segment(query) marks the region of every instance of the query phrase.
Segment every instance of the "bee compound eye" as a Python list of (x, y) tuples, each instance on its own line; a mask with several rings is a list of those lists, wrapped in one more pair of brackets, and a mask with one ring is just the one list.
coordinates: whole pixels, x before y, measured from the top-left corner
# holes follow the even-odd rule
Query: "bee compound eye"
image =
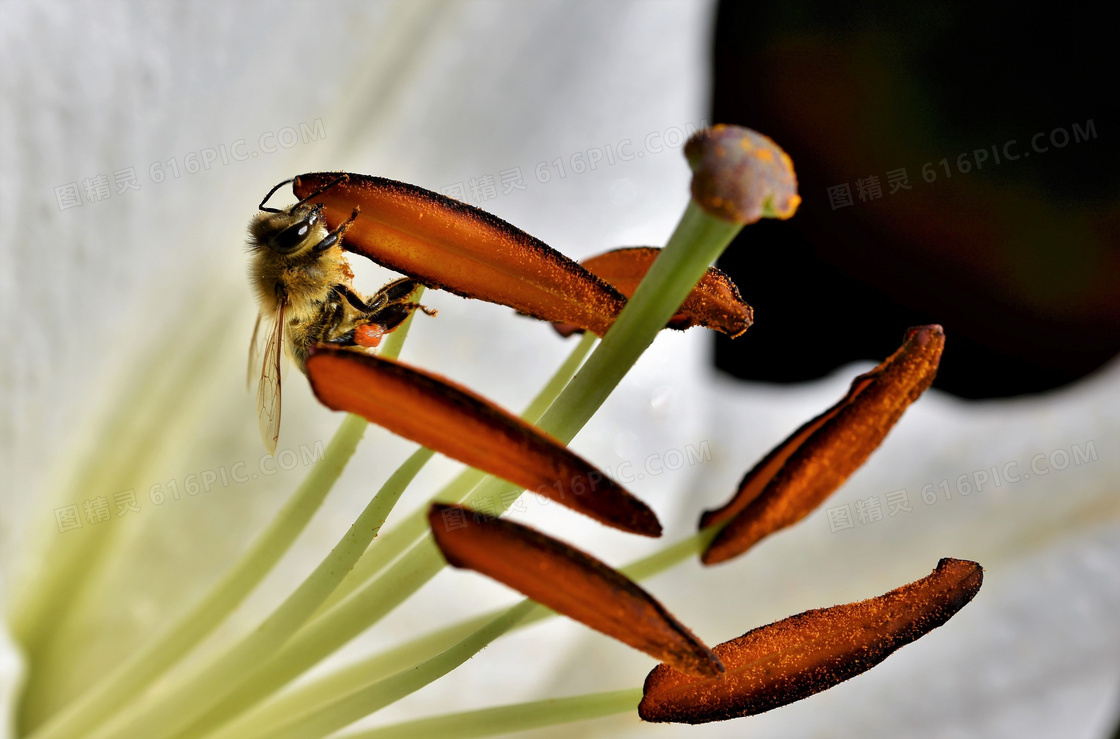
[(312, 227), (312, 221), (309, 219), (305, 219), (294, 224), (288, 227), (275, 236), (272, 241), (272, 245), (275, 251), (282, 254), (287, 254), (297, 250), (303, 242), (307, 239)]

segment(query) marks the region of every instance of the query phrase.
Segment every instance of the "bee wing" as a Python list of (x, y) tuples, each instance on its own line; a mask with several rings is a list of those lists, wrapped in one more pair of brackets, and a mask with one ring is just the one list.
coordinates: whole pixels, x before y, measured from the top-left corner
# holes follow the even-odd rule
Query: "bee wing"
[(264, 358), (258, 385), (257, 402), (258, 422), (263, 442), (269, 454), (274, 454), (278, 439), (281, 410), (281, 363), (284, 315), (284, 302), (280, 301), (273, 319), (273, 324), (265, 344)]
[(247, 389), (251, 388), (251, 382), (253, 378), (259, 352), (258, 339), (260, 327), (264, 316), (258, 312), (249, 348), (248, 356), (246, 382)]

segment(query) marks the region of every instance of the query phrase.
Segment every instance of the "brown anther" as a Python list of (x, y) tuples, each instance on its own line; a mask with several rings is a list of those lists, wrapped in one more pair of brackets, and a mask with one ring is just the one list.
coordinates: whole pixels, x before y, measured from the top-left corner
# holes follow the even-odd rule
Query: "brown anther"
[(725, 666), (725, 673), (716, 677), (700, 678), (684, 674), (667, 664), (659, 665), (647, 677), (638, 714), (646, 721), (698, 724), (757, 714), (806, 698), (849, 679), (877, 665), (895, 651), (945, 623), (975, 596), (982, 584), (984, 570), (975, 562), (944, 558), (929, 576), (866, 601), (808, 611), (750, 631), (713, 649)]
[(761, 539), (804, 518), (847, 480), (881, 443), (908, 406), (933, 382), (945, 341), (943, 330), (936, 324), (909, 329), (901, 347), (876, 368), (854, 380), (847, 395), (827, 411), (802, 426), (747, 473), (734, 497), (722, 508), (703, 514), (701, 528), (729, 521), (712, 542), (702, 558), (704, 564), (715, 564), (742, 554)]

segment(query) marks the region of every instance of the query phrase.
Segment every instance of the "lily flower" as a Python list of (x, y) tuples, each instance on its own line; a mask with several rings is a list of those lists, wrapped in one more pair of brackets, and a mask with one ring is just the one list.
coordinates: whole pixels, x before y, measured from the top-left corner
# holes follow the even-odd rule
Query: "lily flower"
[[(62, 739), (79, 730), (91, 737), (258, 736), (315, 737), (328, 735), (438, 679), (530, 615), (531, 600), (498, 615), (449, 648), (421, 659), (410, 669), (378, 679), (335, 677), (346, 689), (328, 699), (268, 699), (345, 642), (386, 615), (439, 570), (430, 537), (402, 535), (396, 552), (370, 546), (402, 492), (436, 450), (499, 478), (460, 479), (466, 500), (504, 481), (537, 489), (593, 518), (632, 533), (660, 536), (661, 526), (653, 512), (612, 480), (564, 447), (691, 294), (702, 295), (709, 265), (742, 226), (768, 214), (788, 219), (799, 203), (790, 160), (771, 140), (745, 129), (721, 126), (696, 135), (684, 149), (694, 167), (693, 200), (675, 233), (628, 300), (576, 264), (496, 219), (418, 188), (352, 175), (295, 178), (293, 190), (298, 198), (341, 199), (332, 207), (314, 202), (332, 230), (346, 226), (356, 234), (350, 248), (392, 265), (417, 282), (431, 281), (451, 291), (509, 305), (542, 319), (602, 330), (603, 341), (577, 376), (562, 368), (559, 382), (545, 387), (538, 429), (450, 381), (394, 361), (414, 311), (384, 347), (385, 359), (370, 355), (368, 347), (312, 346), (306, 369), (318, 399), (332, 409), (350, 411), (425, 445), (394, 473), (322, 563), (258, 628), (182, 674), (172, 669), (268, 571), (353, 453), (361, 425), (346, 421), (295, 499), (310, 498), (300, 512), (286, 510), (194, 611), (88, 691), (33, 728), (31, 737)], [(462, 527), (449, 525), (449, 513), (465, 517), (469, 509), (436, 504), (427, 515), (437, 547), (450, 563), (484, 572), (557, 610), (668, 662), (674, 668), (720, 685), (727, 697), (693, 710), (689, 698), (675, 698), (667, 709), (663, 679), (649, 680), (640, 715), (651, 720), (709, 720), (751, 713), (758, 687), (744, 679), (739, 658), (725, 679), (723, 662), (638, 585), (593, 557), (523, 526), (486, 516)], [(847, 399), (796, 435), (800, 448), (781, 455), (777, 478), (808, 456), (819, 480), (800, 514), (781, 520), (787, 525), (802, 517), (866, 458), (907, 404), (929, 384), (940, 353), (940, 330), (921, 329), (879, 370), (857, 380)], [(850, 677), (949, 618), (926, 596), (887, 596), (936, 615), (885, 641), (879, 657), (868, 664), (857, 648), (835, 658), (830, 681), (806, 676), (818, 661), (814, 618), (797, 622), (810, 657), (790, 667), (790, 685), (766, 690), (765, 707), (797, 700)], [(439, 271), (461, 253), (467, 264), (501, 267), (485, 279), (468, 269), (421, 273), (405, 256), (426, 250)], [(712, 525), (737, 533), (739, 520), (753, 520), (751, 501), (740, 502), (743, 492)], [(758, 539), (732, 533), (730, 553), (719, 533), (711, 549), (724, 558), (740, 552)], [(867, 641), (853, 618), (841, 616), (837, 639)], [(580, 286), (612, 297), (611, 308), (579, 297)], [(768, 486), (757, 499), (787, 505), (790, 492), (768, 493)], [(166, 685), (156, 692), (144, 687), (170, 669)], [(535, 301), (522, 299), (523, 282), (539, 290)], [(662, 568), (690, 546), (670, 548)], [(536, 261), (560, 268), (551, 279)], [(877, 633), (898, 619), (893, 617), (873, 627)], [(696, 696), (710, 696), (713, 688), (704, 685)]]
[[(308, 43), (308, 18), (255, 6), (232, 7), (219, 24), (202, 8), (107, 16), (102, 8), (10, 8), (4, 76), (17, 93), (3, 102), (10, 132), (3, 200), (18, 217), (4, 219), (6, 332), (4, 469), (4, 681), (15, 736), (43, 732), (70, 714), (70, 735), (159, 735), (180, 724), (184, 736), (325, 735), (342, 723), (352, 735), (474, 736), (597, 717), (554, 735), (648, 736), (656, 731), (637, 712), (651, 657), (528, 601), (508, 608), (508, 590), (477, 575), (443, 570), (444, 554), (431, 540), (428, 495), (458, 469), (424, 448), (389, 473), (414, 447), (351, 416), (338, 424), (297, 377), (287, 383), (285, 435), (276, 457), (261, 456), (241, 378), (250, 319), (238, 250), (230, 245), (263, 187), (295, 172), (334, 168), (381, 172), (436, 187), (506, 167), (507, 142), (532, 140), (511, 162), (542, 159), (553, 176), (542, 202), (511, 196), (485, 206), (581, 260), (610, 244), (659, 243), (686, 199), (668, 153), (561, 179), (553, 156), (598, 145), (564, 112), (592, 107), (624, 118), (639, 97), (660, 112), (628, 120), (627, 136), (699, 119), (704, 9), (605, 6), (584, 26), (565, 11), (512, 12), (503, 27), (482, 7), (404, 3), (321, 11), (315, 22), (333, 30), (330, 54), (292, 53)], [(698, 567), (707, 536), (690, 532), (698, 511), (723, 500), (752, 462), (837, 398), (864, 366), (782, 393), (732, 385), (700, 368), (705, 336), (663, 333), (607, 401), (585, 385), (582, 400), (604, 411), (573, 443), (574, 453), (657, 512), (670, 544), (631, 536), (519, 492), (470, 468), (436, 502), (473, 523), (512, 501), (514, 517), (604, 563), (647, 555), (619, 571), (705, 643), (736, 642), (807, 609), (860, 601), (916, 578), (946, 553), (985, 562), (986, 593), (942, 628), (859, 677), (777, 710), (710, 724), (705, 734), (899, 735), (1048, 725), (1062, 731), (1104, 721), (1114, 669), (1109, 524), (1115, 519), (1116, 377), (1105, 374), (1055, 396), (967, 408), (929, 392), (860, 471), (805, 518), (720, 568)], [(544, 367), (554, 368), (553, 391), (569, 385), (597, 340), (591, 328), (566, 360), (547, 327), (434, 292), (440, 320), (418, 318), (401, 363), (465, 388), (499, 408), (523, 407)], [(464, 86), (436, 50), (448, 36), (461, 41), (494, 89), (549, 89), (530, 70), (564, 70), (576, 80), (553, 104), (536, 96), (527, 118), (492, 109), (493, 96), (463, 101)], [(325, 109), (326, 139), (289, 149), (254, 149), (257, 133), (308, 124)], [(594, 59), (619, 59), (618, 44), (644, 29), (669, 40), (644, 53), (636, 43), (621, 96)], [(555, 391), (530, 402), (522, 420), (566, 443), (578, 418), (550, 410)], [(140, 186), (97, 201), (97, 174), (135, 168)], [(59, 211), (54, 189), (73, 181), (84, 205)], [(111, 421), (83, 434), (95, 403)], [(602, 211), (627, 203), (631, 209), (605, 229)], [(694, 441), (700, 452), (676, 468), (673, 455)], [(383, 341), (385, 363), (401, 350), (395, 333)], [(819, 330), (843, 331), (843, 305)], [(570, 197), (587, 182), (598, 195), (590, 204)], [(890, 494), (894, 503), (875, 518), (871, 499)], [(476, 107), (485, 126), (463, 118), (457, 104)], [(259, 157), (218, 161), (251, 148)]]

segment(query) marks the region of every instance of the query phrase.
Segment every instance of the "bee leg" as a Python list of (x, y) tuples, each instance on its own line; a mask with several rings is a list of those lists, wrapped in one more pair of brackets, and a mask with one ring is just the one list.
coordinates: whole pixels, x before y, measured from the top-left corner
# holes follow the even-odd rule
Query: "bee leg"
[(340, 303), (335, 303), (329, 316), (325, 316), (313, 331), (318, 342), (327, 343), (338, 343), (342, 344), (351, 343), (350, 338), (353, 330), (347, 331), (344, 326), (345, 320), (345, 307)]
[(335, 293), (346, 300), (352, 307), (361, 312), (366, 314), (365, 319), (380, 322), (380, 312), (398, 304), (406, 304), (410, 306), (409, 311), (419, 308), (428, 315), (432, 316), (436, 314), (435, 310), (408, 301), (409, 297), (420, 284), (409, 278), (400, 278), (384, 286), (367, 301), (363, 301), (359, 295), (346, 285), (340, 284), (333, 286)]
[(376, 301), (371, 301), (368, 305), (349, 285), (339, 284), (335, 284), (332, 288), (336, 295), (344, 299), (356, 310), (364, 314), (372, 312), (376, 310)]
[(332, 285), (332, 291), (338, 299), (335, 315), (326, 323), (320, 340), (340, 346), (370, 348), (378, 346), (383, 337), (397, 329), (414, 310), (419, 309), (429, 315), (435, 315), (435, 311), (407, 300), (419, 283), (407, 278), (401, 278), (386, 285), (368, 299), (364, 299), (347, 284)]
[(330, 310), (329, 315), (325, 314), (313, 327), (309, 327), (308, 333), (311, 338), (310, 344), (317, 343), (349, 348), (355, 346), (355, 333), (356, 321), (347, 317), (347, 306), (340, 302), (335, 302)]
[(414, 310), (419, 307), (417, 304), (404, 302), (391, 305), (379, 311), (376, 315), (376, 322), (384, 331), (384, 333), (390, 333), (394, 330), (409, 317)]
[(362, 323), (356, 326), (353, 333), (353, 340), (356, 345), (367, 347), (377, 347), (384, 336), (393, 332), (418, 308), (432, 316), (436, 312), (406, 300), (402, 300), (389, 304), (374, 311), (367, 315)]
[(312, 253), (320, 253), (340, 242), (346, 231), (353, 223), (360, 211), (360, 207), (355, 207), (350, 217), (331, 232), (312, 248)]
[(401, 278), (382, 287), (371, 304), (383, 299), (385, 308), (398, 303), (405, 303), (409, 305), (409, 313), (417, 308), (421, 310), (427, 315), (432, 316), (436, 315), (436, 311), (425, 306), (409, 302), (408, 298), (421, 284), (409, 278)]
[(417, 288), (420, 284), (413, 279), (405, 277), (396, 280), (387, 284), (380, 289), (376, 297), (382, 299), (385, 304), (405, 301)]

